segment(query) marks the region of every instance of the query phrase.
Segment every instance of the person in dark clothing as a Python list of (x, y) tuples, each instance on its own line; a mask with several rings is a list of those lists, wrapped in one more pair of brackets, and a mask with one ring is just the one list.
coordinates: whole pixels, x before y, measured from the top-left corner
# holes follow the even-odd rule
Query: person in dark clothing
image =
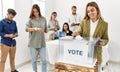
[(7, 17), (1, 20), (0, 23), (0, 29), (1, 43), (1, 54), (0, 58), (1, 56), (0, 63), (0, 72), (4, 72), (5, 67), (5, 63), (7, 58), (8, 53), (9, 53), (10, 61), (11, 72), (18, 72), (15, 68), (15, 60), (16, 46), (16, 40), (14, 38), (18, 36), (17, 25), (16, 26), (16, 21), (13, 20), (14, 16), (15, 18), (16, 12), (16, 11), (12, 9), (9, 9), (7, 10), (8, 14), (7, 12)]
[(63, 24), (62, 33), (62, 37), (67, 36), (72, 36), (72, 32), (69, 28), (69, 26), (67, 22)]

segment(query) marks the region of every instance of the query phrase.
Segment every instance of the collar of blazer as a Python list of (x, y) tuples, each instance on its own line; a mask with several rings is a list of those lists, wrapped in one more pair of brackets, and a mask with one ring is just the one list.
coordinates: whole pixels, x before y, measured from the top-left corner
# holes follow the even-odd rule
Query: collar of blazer
[[(103, 20), (101, 19), (99, 19), (98, 24), (96, 27), (95, 31), (93, 36), (96, 38), (99, 31), (102, 25), (103, 24), (101, 24)], [(90, 35), (90, 20), (87, 20), (86, 22), (87, 30), (89, 35), (88, 36)]]

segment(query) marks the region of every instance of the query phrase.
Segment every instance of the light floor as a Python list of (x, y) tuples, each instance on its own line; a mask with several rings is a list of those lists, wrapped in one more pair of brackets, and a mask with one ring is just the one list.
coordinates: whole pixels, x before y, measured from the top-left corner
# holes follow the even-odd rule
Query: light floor
[[(110, 62), (109, 62), (108, 66), (106, 66), (102, 72), (120, 72), (120, 63)], [(31, 62), (28, 63), (22, 66), (18, 67), (17, 71), (18, 69), (19, 71), (20, 72), (34, 72), (32, 69), (32, 67)], [(48, 65), (47, 72), (54, 72), (54, 66), (52, 66), (48, 64), (47, 67)], [(38, 72), (41, 72), (41, 66), (39, 62), (38, 67)], [(4, 71), (7, 72), (11, 72), (8, 70)]]

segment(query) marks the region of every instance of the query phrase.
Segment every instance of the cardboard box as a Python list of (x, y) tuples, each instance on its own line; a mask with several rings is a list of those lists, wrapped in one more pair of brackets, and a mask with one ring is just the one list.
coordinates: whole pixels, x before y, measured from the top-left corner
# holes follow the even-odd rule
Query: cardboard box
[(82, 66), (80, 66), (69, 64), (64, 63), (60, 62), (56, 62), (55, 65), (55, 72), (98, 72), (98, 64), (96, 63), (94, 67), (95, 68), (90, 68)]

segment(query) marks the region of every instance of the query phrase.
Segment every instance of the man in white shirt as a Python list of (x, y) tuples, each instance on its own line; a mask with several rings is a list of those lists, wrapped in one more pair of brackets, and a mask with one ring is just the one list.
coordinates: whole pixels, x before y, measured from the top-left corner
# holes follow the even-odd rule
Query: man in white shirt
[(80, 23), (81, 18), (79, 14), (76, 13), (77, 9), (77, 7), (76, 6), (72, 6), (71, 10), (72, 12), (71, 16), (70, 14), (69, 22), (70, 30), (73, 31), (77, 30), (78, 27)]

